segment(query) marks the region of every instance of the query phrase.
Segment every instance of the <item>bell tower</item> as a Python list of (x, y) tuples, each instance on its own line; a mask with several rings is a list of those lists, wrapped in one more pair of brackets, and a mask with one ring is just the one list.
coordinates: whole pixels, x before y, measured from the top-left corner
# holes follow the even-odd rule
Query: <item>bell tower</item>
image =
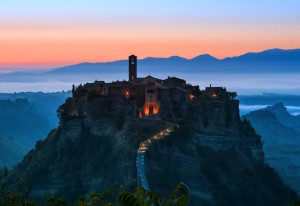
[(129, 81), (135, 81), (137, 78), (137, 56), (133, 55), (132, 55), (130, 56), (129, 57)]

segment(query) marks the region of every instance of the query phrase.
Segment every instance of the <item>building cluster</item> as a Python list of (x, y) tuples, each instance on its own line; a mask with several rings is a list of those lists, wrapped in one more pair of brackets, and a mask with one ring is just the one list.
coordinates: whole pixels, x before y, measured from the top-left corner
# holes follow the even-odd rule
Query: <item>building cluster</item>
[[(141, 78), (137, 77), (137, 57), (132, 54), (129, 58), (129, 76), (128, 81), (119, 81), (108, 83), (103, 82), (105, 81), (96, 81), (93, 83), (88, 83), (83, 86), (82, 87), (90, 93), (93, 93), (110, 98), (114, 98), (123, 97), (134, 103), (138, 109), (138, 114), (142, 119), (142, 117), (160, 114), (166, 116), (176, 116), (180, 117), (185, 111), (187, 105), (192, 101), (201, 100), (205, 101), (210, 100), (214, 100), (233, 99), (237, 93), (227, 92), (226, 88), (220, 87), (208, 87), (203, 91), (200, 90), (199, 86), (194, 86), (187, 84), (185, 80), (175, 77), (169, 77), (166, 79), (160, 79), (150, 76), (151, 75)], [(77, 93), (78, 88), (73, 87), (73, 95)]]

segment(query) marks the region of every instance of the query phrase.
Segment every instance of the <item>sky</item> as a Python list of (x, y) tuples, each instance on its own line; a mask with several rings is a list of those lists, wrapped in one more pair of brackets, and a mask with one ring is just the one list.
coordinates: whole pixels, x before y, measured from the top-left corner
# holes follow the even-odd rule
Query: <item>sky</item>
[(253, 0), (249, 1), (233, 0), (143, 0), (42, 0), (12, 0), (6, 1), (0, 0), (0, 72), (12, 71), (17, 68), (29, 69), (50, 68), (82, 62), (103, 62), (124, 59), (134, 52), (139, 58), (150, 57), (167, 57), (177, 55), (187, 58), (191, 58), (198, 55), (208, 53), (218, 58), (241, 55), (247, 52), (258, 52), (266, 49), (275, 48), (289, 49), (300, 48), (300, 0)]

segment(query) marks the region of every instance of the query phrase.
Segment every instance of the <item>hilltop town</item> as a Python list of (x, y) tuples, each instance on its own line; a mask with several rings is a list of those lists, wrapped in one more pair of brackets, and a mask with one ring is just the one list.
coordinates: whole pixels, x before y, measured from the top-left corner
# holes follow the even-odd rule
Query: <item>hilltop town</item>
[[(81, 96), (94, 94), (108, 99), (115, 100), (122, 98), (134, 106), (133, 115), (140, 118), (152, 116), (158, 116), (168, 118), (183, 118), (187, 117), (188, 113), (187, 109), (189, 104), (194, 101), (202, 102), (213, 101), (223, 102), (230, 101), (236, 101), (234, 98), (238, 95), (234, 92), (229, 92), (223, 87), (212, 87), (211, 85), (202, 90), (197, 85), (195, 86), (188, 84), (185, 80), (175, 77), (169, 77), (166, 79), (161, 79), (150, 76), (142, 77), (137, 77), (137, 56), (131, 54), (128, 61), (128, 81), (119, 81), (107, 83), (103, 81), (96, 81), (93, 83), (88, 83), (75, 87), (74, 85), (72, 90), (74, 98)], [(73, 111), (69, 114), (78, 115), (83, 115), (85, 111)]]
[[(191, 126), (200, 134), (199, 143), (218, 149), (244, 145), (253, 147), (253, 154), (259, 159), (263, 159), (262, 146), (259, 139), (253, 130), (251, 134), (254, 138), (250, 141), (246, 138), (240, 138), (245, 136), (243, 129), (248, 130), (252, 128), (248, 123), (240, 121), (239, 108), (239, 101), (235, 99), (237, 93), (227, 91), (225, 87), (212, 87), (211, 85), (203, 90), (197, 85), (188, 84), (185, 80), (175, 77), (169, 77), (166, 79), (160, 79), (150, 76), (142, 77), (138, 77), (137, 56), (131, 55), (128, 60), (128, 81), (118, 81), (107, 83), (103, 81), (97, 81), (77, 86), (73, 85), (72, 92), (73, 96), (67, 99), (65, 103), (58, 110), (58, 115), (63, 126), (63, 133), (67, 136), (71, 136), (75, 137), (80, 134), (79, 129), (83, 126), (88, 128), (90, 133), (94, 135), (115, 135), (116, 132), (114, 128), (121, 131), (127, 131), (134, 125), (140, 124), (147, 125), (152, 125), (154, 120), (158, 120), (162, 123), (173, 122), (178, 122), (182, 120), (193, 120)], [(206, 134), (209, 136), (202, 136)]]

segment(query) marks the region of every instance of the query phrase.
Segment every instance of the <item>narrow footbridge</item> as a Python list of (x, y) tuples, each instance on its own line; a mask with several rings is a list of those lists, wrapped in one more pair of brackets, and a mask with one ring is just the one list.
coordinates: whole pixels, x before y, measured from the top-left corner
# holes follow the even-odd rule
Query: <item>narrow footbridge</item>
[(137, 178), (138, 186), (143, 188), (147, 191), (150, 191), (150, 189), (145, 172), (145, 154), (153, 142), (165, 138), (172, 132), (174, 127), (177, 124), (173, 124), (169, 123), (168, 127), (155, 135), (144, 141), (140, 143), (139, 148), (137, 152), (136, 162), (137, 172)]

